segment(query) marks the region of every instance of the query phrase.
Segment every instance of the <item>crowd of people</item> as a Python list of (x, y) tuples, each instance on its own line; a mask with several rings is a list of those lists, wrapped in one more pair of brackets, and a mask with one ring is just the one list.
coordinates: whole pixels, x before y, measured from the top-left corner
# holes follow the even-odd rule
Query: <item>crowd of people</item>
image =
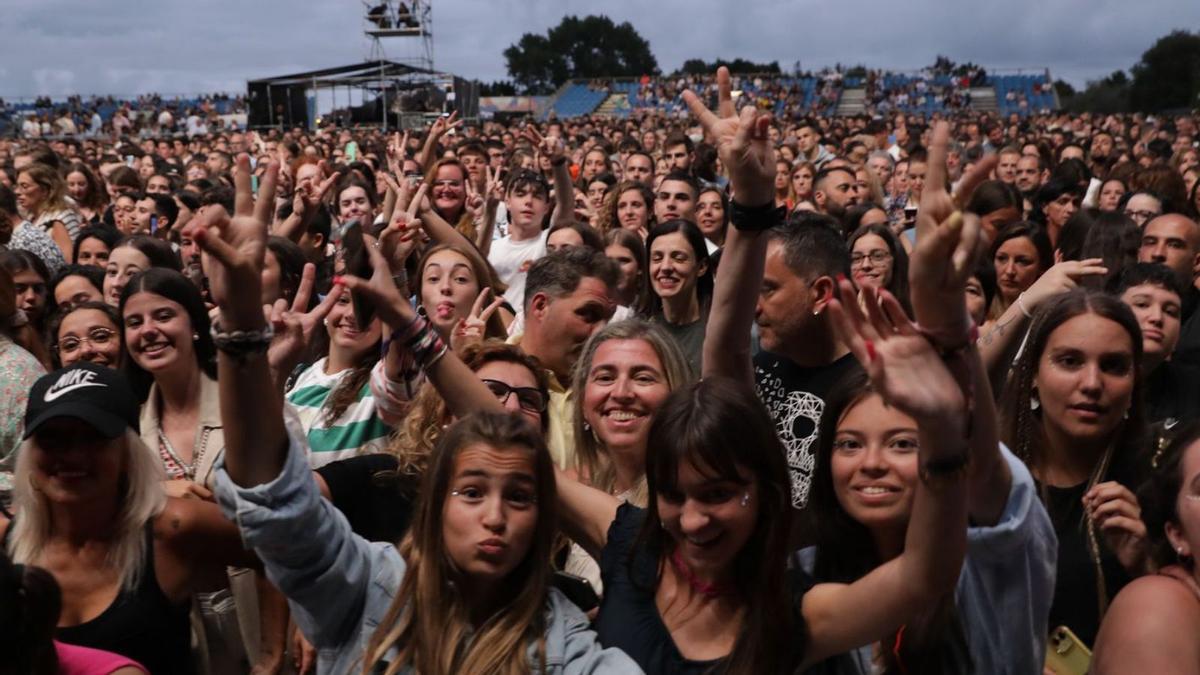
[(0, 133), (9, 133), (8, 127), (23, 138), (96, 137), (112, 134), (147, 137), (204, 135), (233, 127), (223, 116), (245, 114), (247, 107), (244, 97), (217, 93), (185, 98), (166, 98), (157, 94), (147, 94), (128, 99), (119, 99), (113, 96), (69, 97), (63, 102), (56, 103), (48, 97), (37, 97), (32, 101), (9, 103), (0, 98)]
[(987, 115), (776, 118), (771, 100), (736, 99), (726, 70), (681, 94), (689, 116), (640, 111), (631, 117), (465, 122), (452, 114), (408, 133), (362, 128), (0, 140), (0, 613), (0, 673), (973, 673), (1200, 673), (1200, 423), (1200, 155), (1196, 115)]

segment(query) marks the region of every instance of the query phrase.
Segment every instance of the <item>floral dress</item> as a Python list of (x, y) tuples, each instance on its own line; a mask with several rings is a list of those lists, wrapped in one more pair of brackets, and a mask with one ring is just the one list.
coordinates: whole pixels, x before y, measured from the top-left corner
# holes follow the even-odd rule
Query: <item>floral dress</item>
[(15, 465), (15, 451), (22, 439), (25, 411), (29, 393), (35, 381), (46, 372), (36, 358), (5, 335), (0, 332), (0, 502), (7, 504), (11, 498), (12, 475)]

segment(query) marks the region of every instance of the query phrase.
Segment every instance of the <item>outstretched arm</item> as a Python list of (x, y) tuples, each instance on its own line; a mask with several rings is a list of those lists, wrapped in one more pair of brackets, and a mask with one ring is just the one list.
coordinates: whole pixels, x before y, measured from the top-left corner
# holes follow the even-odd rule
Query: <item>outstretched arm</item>
[(961, 205), (987, 176), (997, 161), (994, 156), (983, 159), (962, 179), (958, 195), (951, 196), (946, 188), (946, 159), (949, 141), (949, 123), (940, 122), (934, 126), (929, 152), (928, 173), (917, 216), (917, 241), (910, 260), (910, 296), (916, 322), (940, 350), (963, 350), (956, 364), (957, 375), (966, 383), (972, 407), (971, 436), (972, 461), (970, 469), (970, 513), (973, 522), (979, 525), (994, 525), (1003, 513), (1011, 487), (1011, 472), (1000, 453), (995, 408), (986, 371), (977, 349), (971, 344), (972, 328), (965, 301), (965, 284), (972, 274), (980, 252), (988, 246), (977, 216), (962, 212)]
[(865, 317), (848, 280), (840, 282), (841, 301), (830, 301), (829, 310), (842, 338), (868, 372), (874, 389), (886, 404), (915, 419), (918, 428), (920, 473), (902, 553), (851, 584), (820, 583), (803, 596), (802, 610), (812, 640), (805, 660), (808, 664), (876, 640), (905, 623), (914, 613), (954, 590), (966, 551), (967, 509), (967, 417), (965, 399), (959, 383), (925, 336), (911, 323), (896, 299), (884, 290), (881, 302), (872, 288), (864, 288)]
[(388, 346), (389, 358), (406, 359), (411, 359), (416, 367), (420, 367), (456, 417), (482, 410), (503, 412), (503, 407), (487, 387), (454, 353), (441, 339), (434, 328), (424, 319), (418, 316), (407, 299), (400, 294), (392, 279), (386, 259), (369, 235), (364, 235), (364, 248), (370, 257), (374, 273), (370, 279), (347, 276), (338, 278), (351, 292), (362, 294), (372, 301), (380, 317), (392, 330)]
[[(259, 299), (271, 200), (261, 198), (255, 203), (250, 187), (249, 157), (240, 155), (235, 168), (235, 215), (229, 219), (221, 209), (209, 211), (187, 230), (207, 257), (211, 292), (219, 308), (218, 331), (228, 334), (238, 331), (251, 335), (260, 335), (268, 325)], [(249, 487), (269, 482), (278, 476), (286, 455), (288, 442), (283, 422), (281, 393), (275, 387), (266, 353), (266, 340), (260, 339), (262, 351), (218, 349), (218, 375), (220, 406), (226, 444), (225, 463), (228, 473), (237, 485)], [(278, 162), (271, 162), (260, 187), (260, 195), (273, 194), (279, 168)]]
[(435, 150), (442, 137), (454, 129), (462, 125), (462, 120), (457, 119), (458, 112), (454, 111), (448, 117), (440, 117), (433, 122), (426, 136), (425, 142), (416, 160), (420, 165), (423, 173), (427, 173), (436, 161)]
[(575, 189), (571, 182), (569, 165), (562, 139), (555, 136), (542, 136), (534, 127), (528, 127), (525, 135), (549, 160), (552, 166), (555, 197), (555, 204), (552, 220), (552, 224), (568, 223), (574, 220)]
[[(768, 237), (762, 226), (770, 223), (735, 222), (727, 236), (715, 287), (703, 347), (702, 377), (721, 375), (735, 378), (754, 385), (750, 354), (750, 333), (757, 298), (761, 285)], [(732, 103), (729, 71), (722, 66), (717, 73), (720, 116), (710, 112), (692, 91), (684, 91), (684, 99), (718, 148), (719, 155), (730, 176), (734, 201), (750, 209), (774, 203), (775, 154), (767, 138), (770, 117), (747, 105), (737, 117)]]

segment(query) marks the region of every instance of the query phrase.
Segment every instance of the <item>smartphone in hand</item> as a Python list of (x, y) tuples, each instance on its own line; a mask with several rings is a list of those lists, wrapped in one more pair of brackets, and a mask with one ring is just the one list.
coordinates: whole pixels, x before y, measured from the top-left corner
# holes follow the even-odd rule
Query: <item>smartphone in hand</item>
[[(361, 225), (357, 222), (353, 222), (346, 230), (342, 241), (346, 273), (351, 274), (362, 279), (368, 279), (372, 276), (373, 270), (369, 255), (365, 248), (366, 244)], [(359, 294), (352, 294), (356, 322), (360, 329), (365, 330), (374, 318), (375, 314), (375, 308), (371, 301)]]

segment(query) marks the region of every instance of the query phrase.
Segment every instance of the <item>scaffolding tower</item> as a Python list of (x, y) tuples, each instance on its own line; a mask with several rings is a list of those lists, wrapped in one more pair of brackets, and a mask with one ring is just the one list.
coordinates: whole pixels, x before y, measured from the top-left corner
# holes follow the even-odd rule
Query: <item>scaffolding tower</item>
[[(364, 10), (365, 34), (371, 41), (368, 61), (393, 61), (429, 71), (433, 71), (433, 40), (431, 0), (362, 0)], [(385, 47), (393, 47), (393, 53), (389, 53)]]

